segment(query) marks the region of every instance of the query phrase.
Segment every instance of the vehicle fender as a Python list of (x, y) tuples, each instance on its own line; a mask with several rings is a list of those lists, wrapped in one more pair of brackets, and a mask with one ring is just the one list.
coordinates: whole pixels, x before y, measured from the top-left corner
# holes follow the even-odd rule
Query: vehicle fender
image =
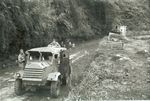
[(18, 72), (14, 74), (14, 78), (17, 79), (22, 79), (23, 74), (23, 70), (19, 71)]
[(53, 73), (49, 73), (47, 80), (50, 81), (56, 81), (60, 78), (58, 77), (62, 74), (59, 72), (55, 72)]

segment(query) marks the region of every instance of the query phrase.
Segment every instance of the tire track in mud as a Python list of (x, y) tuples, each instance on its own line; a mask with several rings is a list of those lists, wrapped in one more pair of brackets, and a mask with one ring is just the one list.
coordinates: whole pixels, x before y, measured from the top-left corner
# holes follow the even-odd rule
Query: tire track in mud
[[(14, 82), (15, 80), (13, 78), (14, 73), (10, 72), (12, 73), (7, 72), (6, 74), (8, 75), (4, 76), (1, 76), (0, 79), (1, 82), (0, 87), (0, 101), (25, 101), (23, 100), (27, 101), (25, 100), (29, 101), (32, 100), (32, 101), (37, 100), (37, 98), (39, 95), (40, 94), (34, 95), (33, 94), (33, 92), (31, 92), (32, 94), (28, 93), (28, 92), (21, 96), (16, 96), (14, 92)], [(89, 54), (86, 50), (84, 51), (80, 51), (71, 55), (70, 54), (70, 58), (72, 61), (70, 62), (74, 63), (78, 60), (85, 56), (85, 55)], [(46, 98), (41, 98), (41, 96), (38, 100), (40, 99), (46, 101), (51, 99), (49, 96), (49, 95), (46, 94)], [(52, 99), (58, 101), (61, 100), (59, 99), (63, 100), (63, 98), (59, 98), (57, 99)], [(63, 91), (67, 90), (65, 89), (67, 88), (62, 88)], [(34, 97), (33, 99), (29, 97), (31, 96), (35, 96)]]

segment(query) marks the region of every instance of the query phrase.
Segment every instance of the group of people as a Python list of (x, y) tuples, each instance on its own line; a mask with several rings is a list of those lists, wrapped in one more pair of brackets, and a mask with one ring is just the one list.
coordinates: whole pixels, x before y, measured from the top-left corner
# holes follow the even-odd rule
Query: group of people
[(58, 48), (62, 46), (54, 39), (53, 40), (48, 46), (49, 47), (57, 47)]
[[(75, 45), (75, 44), (73, 43), (68, 39), (64, 44), (63, 40), (60, 45), (54, 38), (53, 41), (47, 46), (50, 47), (55, 47), (59, 48), (62, 47), (66, 47), (67, 49), (71, 49), (73, 47), (74, 49)], [(25, 53), (23, 49), (20, 49), (20, 52), (18, 56), (18, 64), (20, 68), (24, 69), (25, 68), (26, 58)]]
[(53, 41), (47, 46), (52, 47), (58, 47), (56, 48), (63, 47), (67, 47), (65, 48), (69, 49), (73, 47), (74, 48), (75, 47), (75, 43), (73, 43), (68, 39), (67, 41), (63, 42), (63, 41), (59, 44), (54, 38)]

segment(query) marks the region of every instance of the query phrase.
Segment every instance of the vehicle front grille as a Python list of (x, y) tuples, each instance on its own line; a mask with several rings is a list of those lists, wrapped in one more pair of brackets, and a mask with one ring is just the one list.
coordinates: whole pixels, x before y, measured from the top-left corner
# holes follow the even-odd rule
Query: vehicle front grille
[(34, 80), (37, 81), (35, 80), (39, 81), (37, 80), (42, 80), (43, 69), (33, 68), (26, 68), (24, 69), (23, 80), (32, 80), (30, 81)]

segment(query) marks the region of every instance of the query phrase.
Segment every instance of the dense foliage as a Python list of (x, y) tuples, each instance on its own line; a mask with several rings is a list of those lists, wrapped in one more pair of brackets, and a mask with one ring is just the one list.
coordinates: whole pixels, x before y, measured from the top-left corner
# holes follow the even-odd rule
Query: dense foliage
[[(130, 29), (139, 29), (141, 28), (145, 30), (150, 29), (146, 26), (148, 26), (150, 22), (149, 17), (150, 16), (149, 9), (148, 0), (144, 0), (140, 2), (142, 0), (112, 0), (114, 1), (108, 0), (1, 0), (0, 5), (0, 53), (4, 55), (12, 53), (17, 53), (20, 48), (26, 49), (34, 47), (42, 46), (46, 46), (47, 44), (51, 42), (52, 38), (56, 38), (59, 41), (63, 41), (69, 38), (73, 40), (86, 40), (91, 39), (98, 36), (100, 37), (107, 34), (112, 28), (112, 26), (119, 25), (128, 25)], [(141, 18), (145, 18), (142, 21)]]
[(37, 4), (33, 2), (26, 2), (23, 0), (2, 0), (0, 4), (0, 41), (0, 52), (3, 53), (7, 53), (14, 52), (18, 51), (19, 48), (32, 47), (42, 44), (44, 42), (43, 38), (45, 38), (44, 36), (44, 32), (45, 30), (41, 22), (40, 23), (41, 16), (39, 12), (38, 14), (35, 10), (37, 6)]

